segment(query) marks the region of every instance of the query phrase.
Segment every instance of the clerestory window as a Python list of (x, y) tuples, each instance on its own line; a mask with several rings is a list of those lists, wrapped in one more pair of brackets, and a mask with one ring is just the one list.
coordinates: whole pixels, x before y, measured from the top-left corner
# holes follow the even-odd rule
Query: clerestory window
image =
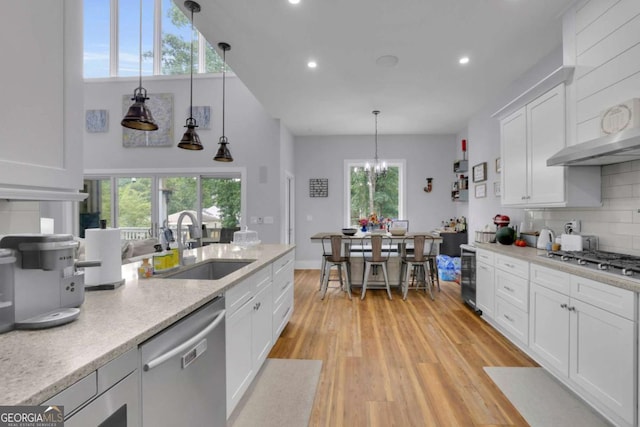
[[(84, 78), (126, 77), (138, 76), (140, 69), (140, 1), (122, 0), (84, 0)], [(191, 55), (191, 24), (186, 15), (170, 0), (143, 0), (142, 9), (142, 75), (172, 75), (189, 74)], [(222, 71), (222, 60), (215, 50), (198, 31), (194, 36), (194, 73), (216, 73)], [(198, 22), (196, 17), (195, 22), (197, 28)]]

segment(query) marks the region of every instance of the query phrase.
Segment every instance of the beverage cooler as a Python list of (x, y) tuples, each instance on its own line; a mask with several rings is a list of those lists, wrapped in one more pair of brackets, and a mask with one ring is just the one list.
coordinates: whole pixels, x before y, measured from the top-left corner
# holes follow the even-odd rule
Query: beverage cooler
[(476, 247), (466, 244), (460, 245), (461, 253), (461, 294), (462, 300), (479, 314), (482, 312), (476, 308), (476, 303)]

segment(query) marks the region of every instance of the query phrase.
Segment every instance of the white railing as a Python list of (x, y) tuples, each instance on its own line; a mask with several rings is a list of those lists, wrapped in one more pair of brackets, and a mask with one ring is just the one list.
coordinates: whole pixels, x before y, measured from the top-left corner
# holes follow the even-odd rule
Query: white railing
[(150, 228), (140, 227), (120, 227), (121, 237), (122, 240), (142, 240), (150, 237)]

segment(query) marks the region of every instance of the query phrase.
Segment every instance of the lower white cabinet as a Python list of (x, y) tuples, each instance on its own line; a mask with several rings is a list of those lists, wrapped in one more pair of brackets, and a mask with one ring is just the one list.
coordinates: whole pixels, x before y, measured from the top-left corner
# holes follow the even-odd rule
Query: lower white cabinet
[[(483, 262), (483, 258), (481, 258), (476, 255), (476, 308), (482, 311), (482, 316), (489, 319), (494, 318), (495, 304), (495, 270), (492, 263), (490, 264)], [(491, 263), (493, 260), (491, 257)]]
[[(265, 360), (273, 344), (272, 327), (272, 288), (271, 267), (270, 265), (232, 288), (227, 294), (226, 298), (227, 314), (226, 325), (227, 417), (231, 415), (233, 410), (249, 386)], [(238, 300), (245, 302), (238, 307)]]
[(494, 321), (501, 326), (510, 339), (514, 339), (520, 344), (526, 347), (528, 343), (529, 327), (529, 262), (499, 254), (495, 258), (495, 314)]
[(291, 251), (227, 291), (225, 301), (227, 311), (226, 326), (227, 417), (229, 417), (257, 374), (291, 316), (293, 309), (293, 300), (294, 252)]
[[(532, 281), (530, 291), (529, 348), (537, 361), (557, 375), (568, 380), (569, 385), (573, 384), (591, 396), (589, 400), (622, 425), (634, 425), (636, 399), (634, 378), (636, 354), (635, 347), (635, 296), (633, 292), (532, 264), (532, 277), (540, 277), (540, 281)], [(610, 307), (623, 307), (614, 313), (605, 309)], [(589, 303), (582, 300), (583, 295), (587, 295)]]

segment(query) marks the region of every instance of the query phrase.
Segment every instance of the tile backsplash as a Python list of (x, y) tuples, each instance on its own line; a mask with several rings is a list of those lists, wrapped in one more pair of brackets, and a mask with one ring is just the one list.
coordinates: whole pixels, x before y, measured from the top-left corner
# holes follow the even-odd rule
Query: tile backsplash
[(0, 235), (19, 233), (40, 233), (40, 213), (39, 202), (31, 201), (10, 201), (2, 200), (0, 203)]
[(574, 219), (582, 221), (580, 235), (597, 235), (600, 250), (619, 252), (640, 255), (640, 160), (603, 166), (601, 171), (602, 177), (602, 208), (554, 208), (530, 210), (525, 210), (525, 219), (529, 224), (533, 224), (535, 229), (545, 226), (550, 228), (558, 235), (563, 232), (565, 223)]

